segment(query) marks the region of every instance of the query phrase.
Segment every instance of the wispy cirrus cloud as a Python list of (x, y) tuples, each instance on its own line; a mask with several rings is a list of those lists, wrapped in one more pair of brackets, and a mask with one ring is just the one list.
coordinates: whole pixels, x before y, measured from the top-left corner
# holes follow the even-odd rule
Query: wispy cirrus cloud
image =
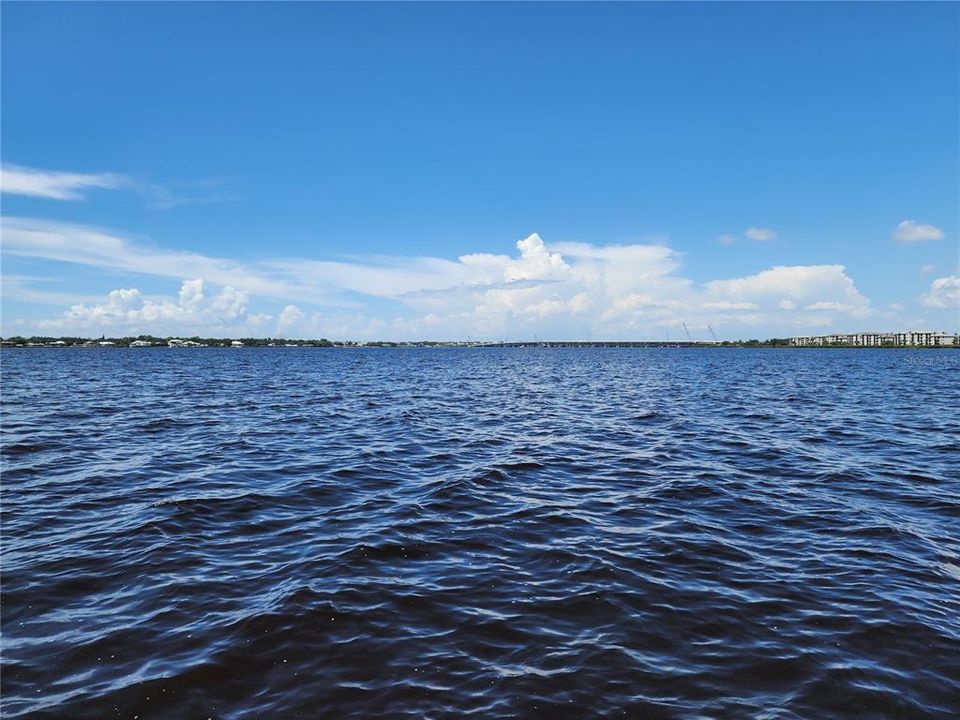
[(84, 200), (86, 191), (93, 189), (120, 189), (132, 186), (132, 181), (124, 175), (113, 173), (84, 173), (41, 170), (7, 163), (0, 165), (0, 189), (3, 193), (58, 200), (71, 201)]
[[(768, 227), (750, 227), (743, 231), (741, 237), (757, 242), (768, 242), (774, 240), (778, 237), (776, 232), (772, 229)], [(716, 237), (717, 242), (723, 245), (733, 245), (737, 243), (739, 238), (734, 234), (724, 233)]]
[(167, 209), (186, 204), (228, 201), (230, 197), (221, 191), (221, 182), (216, 180), (186, 183), (181, 183), (175, 191), (163, 185), (134, 178), (125, 174), (110, 172), (87, 173), (39, 169), (4, 162), (0, 167), (0, 191), (5, 194), (62, 201), (85, 201), (90, 191), (97, 190), (122, 191), (137, 194), (150, 208)]
[(751, 227), (744, 231), (744, 236), (752, 240), (760, 242), (772, 241), (777, 238), (777, 233), (772, 229), (768, 227)]
[(4, 274), (0, 279), (0, 289), (3, 299), (41, 305), (62, 306), (86, 302), (91, 303), (100, 301), (100, 297), (90, 294), (49, 290), (50, 286), (62, 282), (61, 278), (37, 276)]
[(250, 293), (272, 298), (295, 300), (311, 294), (323, 302), (325, 295), (320, 288), (301, 286), (287, 278), (224, 258), (212, 257), (187, 251), (171, 250), (133, 241), (121, 235), (95, 227), (20, 217), (2, 217), (2, 248), (4, 253), (17, 256), (38, 258), (142, 275), (184, 279), (200, 277), (219, 285), (240, 287)]

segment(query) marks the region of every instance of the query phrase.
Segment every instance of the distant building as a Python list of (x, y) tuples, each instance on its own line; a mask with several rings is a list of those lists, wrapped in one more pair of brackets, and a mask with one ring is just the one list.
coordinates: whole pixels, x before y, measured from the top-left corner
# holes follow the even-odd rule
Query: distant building
[(190, 340), (184, 340), (177, 338), (172, 338), (167, 341), (168, 347), (175, 348), (206, 347), (201, 343)]
[(960, 346), (960, 336), (940, 331), (909, 331), (896, 333), (866, 332), (851, 334), (810, 335), (791, 337), (790, 345), (805, 347), (829, 346), (834, 345), (858, 347), (947, 347)]
[(959, 344), (957, 336), (943, 332), (929, 331), (910, 331), (896, 334), (897, 341), (897, 345), (906, 346), (935, 346), (940, 347), (951, 346)]
[(245, 346), (243, 342), (239, 340), (233, 340), (231, 343), (231, 347), (243, 347)]

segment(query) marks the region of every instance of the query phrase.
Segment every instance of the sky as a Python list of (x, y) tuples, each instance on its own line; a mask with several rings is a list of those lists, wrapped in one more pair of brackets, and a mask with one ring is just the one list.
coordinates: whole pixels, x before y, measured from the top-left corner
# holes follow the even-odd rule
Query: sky
[(287, 337), (368, 340), (681, 339), (685, 323), (693, 339), (741, 339), (869, 330), (960, 329), (960, 5), (953, 3), (2, 3), (2, 328), (2, 335)]

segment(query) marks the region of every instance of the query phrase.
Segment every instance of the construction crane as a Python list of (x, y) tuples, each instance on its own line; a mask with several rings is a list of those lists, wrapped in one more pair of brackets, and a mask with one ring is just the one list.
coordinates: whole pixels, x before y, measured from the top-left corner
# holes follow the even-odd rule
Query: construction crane
[(717, 337), (712, 329), (712, 327), (708, 324), (707, 326), (710, 333), (713, 338), (714, 344), (718, 343)]
[(692, 338), (686, 325), (685, 322), (681, 322), (682, 325), (686, 334), (688, 341), (688, 342), (693, 343)]

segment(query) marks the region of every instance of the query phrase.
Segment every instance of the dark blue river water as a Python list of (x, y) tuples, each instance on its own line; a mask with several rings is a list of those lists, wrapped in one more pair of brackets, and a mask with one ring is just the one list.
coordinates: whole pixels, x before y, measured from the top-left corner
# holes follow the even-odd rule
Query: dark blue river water
[(277, 350), (4, 350), (2, 356), (2, 710), (4, 718), (764, 718), (954, 718), (960, 708), (960, 351), (670, 349)]

